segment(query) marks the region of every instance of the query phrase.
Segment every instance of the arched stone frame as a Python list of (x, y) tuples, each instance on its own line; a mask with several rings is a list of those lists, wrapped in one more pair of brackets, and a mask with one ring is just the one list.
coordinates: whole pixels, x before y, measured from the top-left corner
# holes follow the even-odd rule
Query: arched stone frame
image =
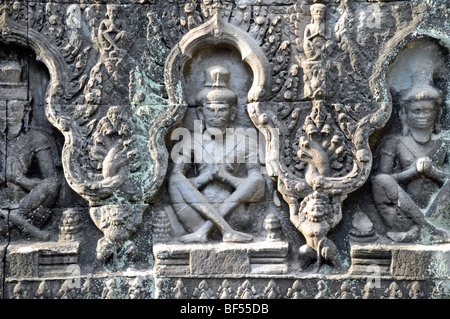
[(249, 34), (237, 27), (225, 21), (217, 14), (209, 21), (187, 33), (180, 41), (177, 46), (172, 49), (166, 61), (165, 70), (165, 83), (169, 98), (169, 102), (173, 104), (183, 104), (184, 97), (182, 96), (183, 78), (182, 72), (186, 63), (193, 57), (195, 50), (207, 46), (213, 46), (224, 45), (236, 49), (241, 55), (242, 61), (250, 66), (253, 73), (253, 82), (247, 96), (249, 102), (261, 102), (267, 100), (271, 85), (270, 66), (268, 59), (259, 45)]
[[(432, 45), (435, 49), (439, 48), (446, 52), (446, 65), (448, 66), (450, 62), (450, 38), (448, 34), (436, 32), (421, 27), (422, 16), (419, 16), (407, 27), (399, 31), (383, 46), (377, 59), (374, 65), (374, 73), (369, 79), (369, 84), (375, 100), (379, 105), (385, 105), (386, 121), (379, 128), (374, 145), (375, 149), (381, 146), (382, 138), (392, 136), (392, 134), (401, 134), (403, 126), (399, 124), (399, 95), (407, 90), (405, 85), (401, 90), (395, 89), (395, 85), (391, 86), (388, 77), (389, 73), (393, 71), (397, 72), (402, 69), (396, 67), (397, 59), (401, 57), (404, 52), (411, 50), (410, 45), (415, 44), (421, 45), (428, 44)], [(448, 92), (450, 92), (450, 81), (447, 80), (445, 85), (447, 96), (443, 96), (441, 107), (448, 110), (450, 106), (450, 98)], [(427, 219), (434, 205), (433, 200), (430, 200), (429, 206), (422, 211)], [(376, 226), (378, 234), (384, 234), (384, 224), (374, 219), (374, 224), (381, 224), (381, 226)], [(441, 226), (430, 218), (429, 222), (435, 226)], [(376, 207), (375, 211), (381, 216), (381, 212)], [(443, 120), (440, 113), (437, 121)], [(392, 133), (396, 128), (398, 132)], [(438, 133), (436, 138), (440, 138)], [(441, 84), (438, 88), (442, 89)], [(406, 63), (401, 65), (405, 67)], [(378, 173), (374, 172), (374, 176)], [(371, 196), (375, 196), (373, 192)]]
[[(204, 49), (216, 49), (215, 53), (221, 50), (229, 50), (233, 54), (232, 61), (244, 65), (251, 82), (248, 80), (249, 85), (241, 91), (237, 93), (239, 99), (243, 99), (238, 103), (244, 117), (248, 110), (246, 106), (252, 103), (268, 101), (271, 87), (271, 66), (265, 53), (256, 40), (245, 31), (227, 22), (218, 14), (217, 14), (208, 21), (187, 33), (183, 36), (175, 47), (173, 47), (166, 60), (165, 67), (165, 87), (168, 94), (169, 103), (172, 107), (177, 106), (179, 110), (186, 113), (188, 104), (194, 106), (188, 102), (190, 95), (185, 88), (191, 83), (186, 75), (189, 63), (196, 59), (200, 51)], [(253, 125), (250, 119), (246, 119), (246, 125)], [(195, 70), (207, 71), (201, 67)], [(184, 125), (189, 126), (186, 120)], [(222, 63), (224, 67), (226, 62)]]
[[(44, 64), (49, 73), (49, 84), (46, 90), (45, 106), (44, 113), (48, 121), (64, 135), (64, 144), (61, 156), (64, 157), (64, 152), (73, 150), (72, 142), (73, 142), (71, 129), (61, 125), (60, 119), (63, 115), (61, 109), (61, 99), (64, 95), (64, 88), (67, 84), (69, 80), (67, 76), (71, 73), (64, 58), (60, 51), (60, 49), (50, 42), (50, 38), (45, 36), (45, 34), (31, 28), (27, 28), (27, 23), (18, 23), (10, 19), (5, 19), (5, 23), (2, 27), (8, 31), (2, 33), (0, 40), (6, 44), (17, 44), (29, 49), (36, 55), (36, 59)], [(70, 172), (69, 162), (62, 160), (64, 174), (69, 185), (76, 191), (76, 183), (73, 183), (71, 179), (67, 177), (67, 172)]]
[[(26, 113), (31, 112), (31, 117), (25, 118), (25, 140), (32, 141), (38, 145), (48, 146), (51, 153), (53, 163), (51, 181), (52, 186), (50, 191), (40, 189), (40, 198), (45, 198), (45, 203), (37, 201), (37, 206), (30, 209), (30, 216), (40, 216), (39, 210), (43, 207), (49, 214), (58, 216), (59, 210), (72, 200), (71, 204), (75, 204), (73, 200), (79, 197), (69, 198), (73, 195), (68, 193), (62, 172), (60, 159), (63, 137), (55, 124), (62, 105), (49, 104), (52, 83), (58, 83), (65, 82), (69, 70), (60, 49), (52, 43), (48, 36), (33, 29), (27, 27), (27, 23), (20, 23), (5, 16), (1, 27), (0, 41), (13, 56), (26, 54), (26, 63), (21, 65), (22, 73), (28, 68), (28, 78), (23, 78), (23, 82), (28, 91), (27, 96), (29, 109)], [(42, 178), (41, 186), (47, 183), (44, 179), (50, 178), (49, 173), (40, 171), (44, 162), (40, 160), (36, 160), (38, 156), (30, 155), (33, 157), (27, 157), (23, 160), (32, 159), (34, 163), (30, 166), (20, 169), (26, 169), (27, 174), (37, 181)], [(44, 234), (48, 230), (47, 226), (54, 223), (52, 217), (48, 217), (40, 224), (36, 226), (42, 230)], [(51, 239), (46, 236), (38, 237), (34, 234), (31, 238), (43, 241)], [(35, 135), (45, 136), (45, 139), (28, 138)], [(9, 148), (9, 152), (14, 152), (15, 146)], [(6, 155), (5, 162), (12, 161)], [(12, 143), (21, 143), (17, 138)], [(28, 192), (37, 191), (37, 187)], [(15, 95), (11, 100), (17, 99)], [(38, 74), (37, 78), (32, 74)], [(6, 61), (10, 57), (5, 57)], [(32, 197), (34, 201), (37, 197)]]
[[(37, 60), (42, 61), (49, 73), (50, 79), (50, 83), (47, 89), (47, 94), (45, 114), (50, 123), (57, 128), (58, 112), (59, 114), (58, 105), (51, 103), (47, 103), (51, 100), (50, 89), (55, 83), (66, 83), (69, 72), (66, 61), (64, 59), (58, 48), (53, 45), (49, 40), (50, 39), (34, 29), (28, 28), (26, 24), (22, 24), (6, 19), (6, 24), (2, 27), (9, 31), (3, 33), (0, 40), (6, 44), (17, 44), (31, 49), (36, 55)], [(59, 92), (59, 94), (63, 94), (63, 92)]]
[[(374, 66), (375, 71), (369, 80), (369, 84), (374, 98), (378, 105), (383, 106), (384, 110), (387, 114), (387, 120), (391, 117), (392, 111), (392, 98), (389, 86), (387, 82), (386, 76), (390, 67), (397, 57), (397, 56), (411, 41), (423, 38), (427, 38), (440, 41), (440, 45), (450, 53), (449, 38), (442, 39), (435, 36), (435, 35), (417, 31), (417, 24), (411, 24), (410, 26), (402, 30), (396, 34), (388, 41), (383, 49), (380, 53), (379, 57)], [(449, 89), (450, 87), (450, 82), (446, 84)]]

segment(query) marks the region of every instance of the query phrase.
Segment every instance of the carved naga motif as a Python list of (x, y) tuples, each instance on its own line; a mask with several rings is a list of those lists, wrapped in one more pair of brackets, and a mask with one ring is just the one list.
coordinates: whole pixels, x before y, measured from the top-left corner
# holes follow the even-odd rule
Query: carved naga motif
[[(130, 34), (136, 31), (132, 25), (125, 24), (119, 17), (127, 8), (111, 4), (100, 6), (94, 4), (83, 6), (82, 14), (78, 15), (80, 7), (71, 7), (67, 9), (68, 19), (74, 16), (81, 20), (74, 19), (71, 40), (64, 47), (64, 51), (73, 52), (79, 45), (75, 31), (79, 23), (88, 24), (93, 44), (90, 73), (84, 77), (74, 105), (70, 108), (60, 105), (66, 97), (65, 82), (53, 81), (48, 91), (47, 100), (52, 111), (50, 119), (65, 136), (65, 144), (63, 148), (63, 162), (67, 182), (76, 192), (89, 202), (91, 218), (104, 235), (97, 243), (97, 258), (102, 264), (117, 268), (124, 264), (121, 260), (132, 261), (136, 250), (132, 239), (137, 229), (141, 224), (143, 215), (164, 179), (167, 163), (167, 151), (164, 143), (165, 133), (176, 123), (179, 104), (168, 101), (164, 80), (164, 67), (161, 67), (161, 57), (167, 56), (169, 49), (161, 51), (166, 45), (160, 46), (158, 55), (154, 55), (156, 41), (161, 45), (163, 36), (159, 32), (159, 38), (150, 36), (159, 23), (154, 23), (152, 11), (148, 13), (149, 23), (147, 30), (148, 40), (144, 55), (137, 58), (133, 57), (130, 48)], [(145, 69), (139, 59), (153, 67)], [(173, 102), (177, 97), (169, 94)], [(145, 43), (135, 44), (145, 48)]]
[[(326, 55), (328, 44), (325, 21), (326, 5), (316, 1), (309, 6), (312, 18), (311, 23), (304, 27), (302, 42), (292, 42), (292, 46), (297, 52), (295, 56), (303, 71), (303, 82), (304, 94), (303, 101), (295, 103), (279, 102), (254, 103), (249, 106), (249, 113), (256, 126), (264, 133), (266, 140), (266, 163), (269, 174), (278, 182), (278, 189), (289, 206), (291, 221), (306, 239), (306, 245), (301, 247), (299, 251), (302, 267), (306, 268), (316, 259), (319, 267), (322, 259), (335, 266), (340, 267), (339, 258), (334, 243), (326, 237), (328, 231), (336, 226), (342, 218), (341, 204), (348, 194), (361, 187), (369, 176), (372, 165), (372, 156), (368, 141), (370, 135), (387, 121), (388, 105), (380, 103), (379, 109), (371, 113), (366, 111), (358, 117), (353, 116), (354, 110), (344, 104), (338, 103), (329, 104), (326, 93)], [(296, 6), (297, 11), (304, 13), (306, 10), (305, 6)], [(294, 33), (298, 36), (303, 33), (296, 29)]]

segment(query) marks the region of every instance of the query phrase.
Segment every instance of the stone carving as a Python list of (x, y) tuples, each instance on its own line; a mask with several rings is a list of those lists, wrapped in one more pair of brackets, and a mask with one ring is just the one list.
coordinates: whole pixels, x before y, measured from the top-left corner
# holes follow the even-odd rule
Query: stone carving
[(200, 5), (202, 15), (204, 20), (207, 20), (217, 13), (218, 8), (218, 4), (219, 5), (217, 0), (203, 0)]
[(317, 288), (318, 292), (317, 293), (314, 297), (314, 299), (326, 299), (328, 296), (326, 283), (325, 285), (324, 281), (318, 281), (317, 284)]
[(230, 287), (228, 280), (225, 279), (222, 283), (220, 287), (218, 289), (217, 294), (219, 299), (231, 299), (233, 295), (232, 290)]
[(419, 282), (417, 281), (416, 281), (408, 285), (409, 291), (409, 297), (412, 299), (423, 299), (423, 294), (422, 289)]
[(51, 299), (52, 295), (51, 294), (51, 290), (49, 284), (44, 280), (39, 284), (38, 288), (35, 293), (35, 299)]
[(338, 299), (355, 299), (356, 295), (351, 292), (351, 288), (348, 282), (344, 282), (341, 286), (340, 289), (341, 291), (335, 293), (335, 297)]
[[(232, 229), (225, 219), (234, 211), (242, 205), (260, 200), (265, 193), (264, 180), (260, 172), (260, 167), (256, 159), (256, 154), (249, 154), (249, 150), (235, 143), (245, 143), (245, 141), (238, 141), (224, 149), (222, 142), (227, 139), (226, 131), (235, 113), (236, 94), (228, 88), (230, 73), (225, 67), (215, 66), (206, 71), (207, 82), (197, 98), (200, 105), (203, 118), (204, 127), (200, 133), (206, 142), (194, 141), (194, 143), (201, 143), (193, 148), (189, 145), (185, 145), (186, 149), (194, 151), (196, 147), (201, 147), (203, 151), (203, 160), (197, 168), (197, 175), (191, 178), (186, 177), (186, 173), (191, 164), (191, 153), (180, 159), (175, 164), (169, 178), (169, 193), (172, 206), (180, 221), (190, 234), (183, 236), (180, 240), (184, 242), (207, 242), (214, 226), (220, 230), (223, 242), (248, 242), (252, 240), (251, 236)], [(236, 172), (240, 164), (237, 160), (245, 157), (246, 176), (238, 176)], [(223, 198), (221, 194), (225, 193), (229, 194)]]
[(317, 192), (315, 192), (308, 196), (301, 202), (298, 214), (291, 215), (291, 220), (295, 227), (306, 237), (306, 244), (299, 248), (299, 255), (301, 267), (306, 269), (310, 265), (313, 260), (317, 260), (317, 271), (320, 266), (322, 259), (336, 266), (341, 266), (337, 255), (337, 249), (334, 243), (325, 236), (329, 230), (335, 226), (341, 219), (342, 215), (340, 203), (335, 201), (332, 203), (329, 197)]
[(321, 99), (326, 95), (325, 70), (322, 64), (324, 57), (324, 53), (327, 42), (324, 25), (325, 10), (326, 8), (324, 4), (320, 3), (315, 3), (310, 6), (311, 19), (311, 23), (305, 27), (303, 39), (303, 50), (306, 60), (301, 63), (304, 70), (304, 97), (313, 99), (317, 98)]
[(267, 299), (277, 299), (281, 298), (281, 290), (279, 286), (277, 286), (274, 280), (270, 280), (267, 286), (265, 287), (264, 292), (264, 298)]
[(107, 11), (106, 14), (106, 19), (101, 20), (98, 30), (98, 34), (97, 38), (101, 54), (105, 64), (107, 72), (116, 80), (118, 79), (117, 67), (121, 64), (127, 51), (124, 48), (124, 43), (128, 35), (127, 34), (123, 27), (123, 22), (118, 15), (118, 6), (111, 4), (106, 6)]
[(116, 280), (115, 278), (110, 278), (106, 283), (101, 295), (102, 297), (102, 299), (118, 299), (117, 285)]
[(120, 260), (133, 261), (137, 250), (137, 247), (131, 239), (136, 230), (140, 225), (142, 221), (142, 215), (147, 207), (146, 205), (123, 206), (119, 205), (106, 205), (99, 208), (91, 208), (90, 214), (94, 222), (97, 226), (103, 232), (105, 236), (98, 241), (97, 248), (97, 259), (103, 263), (112, 262), (112, 265), (120, 268)]
[(264, 223), (264, 227), (267, 232), (266, 239), (266, 240), (273, 241), (281, 240), (282, 237), (281, 232), (281, 224), (279, 218), (273, 213), (271, 213), (265, 218)]
[(288, 290), (286, 296), (290, 299), (304, 299), (306, 296), (306, 294), (304, 290), (303, 289), (301, 282), (298, 280), (296, 280)]
[[(448, 189), (448, 174), (443, 171), (443, 166), (448, 160), (448, 139), (438, 136), (442, 111), (442, 94), (432, 83), (432, 74), (419, 71), (427, 68), (419, 64), (413, 75), (414, 79), (411, 86), (401, 97), (399, 115), (402, 126), (402, 133), (398, 135), (387, 138), (380, 148), (379, 160), (377, 174), (372, 181), (372, 194), (378, 210), (388, 227), (387, 236), (395, 242), (410, 242), (419, 239), (421, 230), (426, 229), (430, 232), (432, 237), (431, 241), (449, 240), (449, 233), (437, 228), (426, 220), (425, 216), (439, 213), (439, 207), (445, 206)], [(437, 196), (432, 201), (431, 197), (437, 190)], [(430, 208), (426, 212), (426, 207), (431, 202)]]
[(77, 210), (72, 208), (73, 209), (68, 209), (63, 212), (63, 214), (60, 226), (60, 232), (59, 236), (58, 241), (77, 241), (81, 242), (83, 240), (81, 220), (80, 214)]
[(396, 282), (394, 280), (385, 291), (384, 294), (385, 297), (389, 299), (402, 299), (403, 297), (403, 293), (402, 291)]
[(181, 279), (178, 279), (173, 289), (175, 299), (186, 299), (187, 295), (187, 289), (184, 285)]
[(128, 291), (128, 295), (129, 299), (141, 299), (141, 297), (143, 297), (144, 292), (143, 279), (139, 276), (137, 276), (131, 283), (129, 288)]
[(83, 297), (83, 299), (96, 299), (97, 295), (96, 287), (95, 286), (92, 282), (91, 278), (86, 278), (81, 289), (81, 294)]
[(250, 281), (247, 279), (239, 286), (236, 292), (235, 299), (257, 299), (258, 297), (258, 293), (254, 285), (252, 285)]
[(187, 2), (184, 7), (184, 12), (181, 14), (180, 21), (181, 26), (186, 28), (190, 30), (196, 27), (203, 22), (202, 21), (199, 11), (198, 13), (197, 10), (197, 4), (196, 0), (191, 2)]
[[(72, 299), (164, 298), (237, 299), (396, 299), (449, 299), (449, 166), (448, 159), (449, 99), (448, 64), (450, 39), (446, 1), (197, 0), (139, 1), (27, 1), (0, 0), (0, 175), (1, 291), (3, 298)], [(257, 127), (259, 149), (242, 148), (235, 133)], [(187, 133), (179, 144), (168, 134), (180, 130)], [(221, 148), (229, 138), (232, 151)], [(206, 158), (198, 159), (199, 149)], [(175, 307), (165, 309), (168, 316)]]
[(448, 296), (450, 295), (448, 285), (447, 287), (445, 281), (439, 281), (441, 282), (437, 283), (435, 287), (433, 288), (431, 296), (434, 299), (444, 299)]
[(7, 98), (0, 101), (0, 110), (2, 125), (0, 144), (0, 153), (4, 159), (1, 167), (0, 184), (2, 191), (0, 195), (0, 208), (1, 216), (6, 222), (6, 229), (2, 230), (3, 234), (8, 231), (8, 223), (19, 229), (25, 236), (47, 241), (50, 237), (50, 233), (39, 229), (47, 220), (52, 212), (48, 209), (55, 203), (61, 183), (61, 176), (57, 170), (54, 156), (56, 152), (54, 143), (48, 133), (43, 130), (30, 126), (31, 104), (26, 98), (27, 90), (26, 84), (21, 82), (22, 72), (22, 66), (16, 61), (4, 61), (1, 66), (2, 95)]
[(198, 299), (214, 299), (214, 293), (212, 289), (210, 288), (205, 280), (204, 280), (200, 282), (199, 286), (195, 288), (192, 294), (193, 296), (194, 297)]

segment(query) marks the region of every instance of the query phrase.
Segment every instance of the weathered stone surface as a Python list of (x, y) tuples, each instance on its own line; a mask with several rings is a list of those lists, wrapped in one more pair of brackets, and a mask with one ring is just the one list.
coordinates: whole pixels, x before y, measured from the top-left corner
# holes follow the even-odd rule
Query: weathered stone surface
[(450, 68), (449, 1), (252, 0), (86, 1), (0, 1), (0, 225), (1, 291), (3, 298), (132, 298), (317, 299), (450, 298), (450, 217), (449, 194)]

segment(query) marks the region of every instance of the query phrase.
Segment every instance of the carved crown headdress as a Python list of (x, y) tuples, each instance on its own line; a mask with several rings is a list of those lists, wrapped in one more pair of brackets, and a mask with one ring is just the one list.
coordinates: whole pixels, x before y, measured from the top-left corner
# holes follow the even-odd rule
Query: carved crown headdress
[(442, 93), (434, 86), (433, 79), (433, 74), (432, 70), (429, 65), (424, 65), (423, 63), (419, 63), (413, 66), (412, 79), (412, 85), (402, 96), (402, 101), (425, 100), (436, 100), (440, 104), (442, 101)]
[(234, 91), (229, 88), (230, 73), (228, 69), (222, 66), (215, 66), (208, 68), (205, 72), (206, 81), (204, 87), (200, 92), (197, 98), (197, 102), (201, 105), (210, 104), (225, 104), (231, 106), (235, 105), (237, 101), (237, 95)]

